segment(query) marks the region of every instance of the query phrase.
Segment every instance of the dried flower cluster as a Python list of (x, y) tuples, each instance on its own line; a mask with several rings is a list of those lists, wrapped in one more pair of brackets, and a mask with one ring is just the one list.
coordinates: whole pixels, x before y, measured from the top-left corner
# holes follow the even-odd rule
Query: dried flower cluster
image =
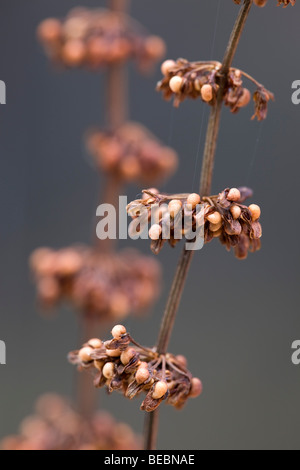
[(219, 195), (201, 198), (197, 193), (172, 195), (161, 194), (156, 190), (145, 190), (143, 199), (139, 199), (130, 203), (127, 208), (128, 213), (133, 219), (132, 223), (135, 228), (149, 222), (152, 224), (149, 230), (149, 236), (151, 240), (151, 249), (155, 254), (159, 253), (166, 241), (173, 247), (184, 237), (188, 242), (193, 240), (201, 231), (205, 244), (216, 238), (229, 250), (233, 248), (237, 258), (242, 259), (247, 257), (248, 251), (253, 252), (257, 251), (261, 246), (260, 239), (262, 235), (262, 230), (259, 221), (261, 213), (259, 206), (252, 204), (248, 207), (242, 204), (247, 198), (252, 196), (252, 191), (247, 188), (233, 188), (222, 191)]
[(132, 59), (136, 60), (139, 66), (144, 69), (150, 67), (164, 56), (166, 49), (164, 41), (156, 36), (149, 36), (139, 24), (124, 14), (103, 9), (95, 9), (77, 8), (72, 10), (63, 21), (51, 18), (45, 20), (38, 26), (38, 36), (45, 48), (47, 54), (54, 62), (69, 67), (85, 67), (93, 69)]
[[(215, 61), (199, 62), (190, 62), (184, 59), (179, 59), (176, 61), (168, 60), (163, 63), (161, 68), (164, 78), (157, 85), (157, 90), (162, 91), (165, 99), (170, 99), (174, 95), (174, 105), (177, 106), (187, 98), (195, 99), (199, 98), (203, 101), (211, 105), (215, 105), (219, 88), (220, 78), (221, 63)], [(253, 97), (255, 112), (252, 119), (256, 117), (259, 121), (265, 119), (267, 115), (267, 106), (270, 99), (274, 99), (273, 94), (267, 90), (255, 80), (243, 71), (234, 68), (230, 68), (227, 77), (224, 93), (224, 104), (229, 107), (232, 113), (237, 113), (243, 107), (247, 106), (251, 99), (251, 94), (249, 90), (243, 87), (243, 76), (254, 83), (256, 87)]]
[(116, 325), (112, 330), (113, 340), (103, 342), (98, 339), (92, 339), (78, 351), (70, 352), (69, 357), (70, 362), (76, 365), (81, 369), (94, 369), (96, 373), (94, 383), (96, 387), (106, 386), (110, 393), (117, 390), (123, 393), (130, 400), (142, 392), (147, 393), (140, 409), (150, 412), (155, 410), (164, 400), (179, 409), (185, 404), (188, 398), (194, 398), (200, 395), (202, 391), (202, 385), (200, 380), (192, 377), (186, 366), (186, 359), (182, 356), (173, 356), (172, 354), (160, 355), (153, 349), (142, 347), (132, 339), (123, 325)]
[[(277, 0), (277, 4), (278, 6), (283, 5), (284, 8), (288, 6), (290, 3), (293, 7), (296, 3), (296, 0)], [(255, 5), (259, 6), (260, 7), (264, 7), (267, 3), (268, 0), (254, 0)], [(241, 2), (241, 0), (232, 0), (235, 2), (233, 3), (240, 4)]]
[(110, 414), (105, 412), (100, 412), (96, 414), (89, 420), (85, 420), (77, 413), (73, 409), (67, 401), (58, 395), (52, 394), (48, 394), (43, 396), (37, 401), (35, 414), (26, 418), (21, 424), (19, 434), (6, 437), (0, 444), (0, 449), (5, 450), (117, 450), (136, 450), (141, 448), (140, 440), (126, 424), (116, 422)]
[(31, 265), (36, 281), (39, 301), (42, 307), (53, 307), (66, 298), (86, 315), (96, 316), (104, 320), (125, 318), (129, 313), (138, 313), (150, 307), (156, 299), (159, 293), (160, 277), (160, 267), (154, 259), (144, 256), (133, 250), (127, 250), (113, 254), (102, 254), (88, 247), (76, 247), (61, 249), (56, 251), (48, 248), (37, 249), (31, 256)]
[(94, 157), (98, 167), (107, 172), (122, 180), (129, 181), (138, 181), (152, 184), (155, 181), (163, 179), (173, 174), (177, 167), (178, 159), (176, 152), (170, 148), (162, 145), (151, 133), (140, 124), (128, 122), (123, 125), (114, 131), (95, 131), (90, 133), (88, 139), (87, 144), (90, 151)]

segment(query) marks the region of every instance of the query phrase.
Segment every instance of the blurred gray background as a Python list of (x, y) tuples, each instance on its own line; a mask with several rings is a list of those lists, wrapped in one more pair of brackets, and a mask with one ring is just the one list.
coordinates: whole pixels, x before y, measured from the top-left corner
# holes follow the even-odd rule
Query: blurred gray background
[[(253, 8), (235, 60), (236, 65), (252, 74), (275, 94), (276, 100), (270, 107), (268, 119), (262, 124), (250, 120), (253, 110), (251, 106), (234, 116), (224, 108), (214, 176), (214, 193), (228, 186), (249, 185), (255, 190), (254, 202), (260, 203), (263, 211), (263, 249), (242, 262), (237, 260), (215, 241), (195, 255), (169, 350), (188, 356), (190, 370), (202, 379), (204, 386), (203, 397), (189, 402), (183, 411), (177, 412), (167, 406), (161, 406), (160, 449), (300, 449), (300, 368), (291, 363), (291, 343), (300, 337), (299, 292), (299, 222), (298, 213), (300, 108), (291, 103), (291, 83), (300, 78), (299, 31), (300, 6), (277, 9), (275, 0), (270, 0), (264, 9)], [(77, 242), (90, 242), (92, 223), (98, 201), (99, 177), (90, 164), (84, 148), (82, 136), (89, 126), (104, 122), (104, 75), (79, 71), (58, 73), (49, 64), (36, 40), (35, 31), (37, 24), (47, 16), (64, 16), (69, 9), (78, 4), (72, 0), (7, 0), (0, 3), (0, 78), (7, 84), (7, 105), (0, 108), (0, 209), (1, 213), (0, 302), (0, 338), (7, 344), (7, 366), (0, 366), (0, 437), (16, 432), (22, 419), (32, 411), (36, 397), (51, 390), (72, 397), (77, 372), (65, 359), (68, 351), (78, 346), (77, 315), (65, 306), (54, 317), (46, 318), (40, 315), (35, 305), (35, 291), (28, 269), (28, 257), (34, 248), (45, 245), (60, 247)], [(221, 59), (238, 9), (231, 0), (133, 0), (131, 13), (152, 32), (166, 38), (169, 58), (185, 57), (191, 60)], [(159, 137), (178, 151), (181, 158), (179, 172), (161, 189), (171, 192), (191, 191), (197, 189), (208, 109), (200, 102), (186, 102), (176, 111), (154, 91), (160, 71), (147, 78), (140, 76), (132, 65), (130, 69), (131, 118), (145, 124)], [(139, 343), (155, 344), (160, 319), (180, 250), (166, 247), (159, 256), (164, 268), (164, 288), (160, 301), (149, 315), (141, 320), (130, 318), (125, 324)], [(142, 430), (143, 413), (139, 411), (140, 400), (128, 402), (119, 394), (108, 397), (101, 391), (101, 403), (120, 419), (130, 423), (137, 432)], [(148, 243), (129, 241), (129, 245), (150, 253)], [(128, 198), (135, 198), (143, 188), (132, 186), (127, 189)], [(90, 7), (105, 5), (104, 1), (83, 2)], [(200, 135), (200, 157), (196, 159)], [(218, 8), (219, 20), (214, 35)]]

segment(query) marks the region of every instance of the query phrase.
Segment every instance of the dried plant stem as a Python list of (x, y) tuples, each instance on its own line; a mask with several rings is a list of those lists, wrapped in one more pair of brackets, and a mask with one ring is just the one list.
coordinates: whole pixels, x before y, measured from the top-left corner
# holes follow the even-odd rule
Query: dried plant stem
[[(232, 63), (236, 50), (253, 2), (253, 0), (244, 0), (231, 34), (219, 74), (220, 78), (220, 84), (216, 102), (211, 111), (208, 124), (203, 160), (200, 183), (200, 196), (210, 195), (217, 142), (219, 131), (224, 89), (226, 85), (226, 75)], [(159, 353), (166, 353), (172, 332), (175, 321), (177, 311), (179, 306), (194, 252), (184, 249), (179, 260), (177, 268), (163, 317), (159, 334), (157, 349)], [(156, 439), (158, 431), (158, 412), (156, 411), (149, 413), (153, 416), (147, 418), (147, 424), (145, 432), (145, 449), (150, 450), (155, 449)]]

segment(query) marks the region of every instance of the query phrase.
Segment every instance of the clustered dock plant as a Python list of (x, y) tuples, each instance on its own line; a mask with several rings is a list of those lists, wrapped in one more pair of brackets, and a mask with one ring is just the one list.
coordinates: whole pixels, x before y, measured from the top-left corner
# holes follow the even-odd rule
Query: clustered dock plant
[[(116, 323), (131, 313), (148, 307), (155, 300), (159, 287), (159, 266), (151, 259), (136, 253), (119, 253), (114, 243), (108, 240), (97, 240), (93, 247), (76, 246), (60, 250), (40, 249), (33, 254), (31, 262), (37, 283), (39, 298), (44, 306), (53, 306), (63, 299), (67, 299), (80, 310), (83, 321), (82, 334), (82, 347), (69, 353), (69, 360), (81, 370), (93, 371), (93, 384), (90, 378), (91, 374), (80, 374), (78, 413), (75, 418), (68, 406), (56, 397), (49, 397), (39, 402), (35, 419), (25, 427), (25, 435), (9, 442), (14, 448), (30, 447), (29, 434), (36, 436), (36, 430), (45, 429), (45, 442), (39, 444), (41, 448), (91, 448), (104, 449), (139, 448), (138, 440), (129, 430), (114, 422), (110, 417), (95, 415), (95, 395), (91, 391), (104, 386), (110, 393), (116, 390), (131, 399), (142, 393), (141, 409), (146, 412), (144, 449), (155, 450), (159, 423), (159, 406), (164, 402), (181, 409), (188, 399), (198, 397), (202, 391), (202, 382), (188, 370), (186, 357), (169, 353), (168, 348), (190, 266), (196, 252), (188, 248), (200, 222), (205, 244), (217, 239), (229, 250), (233, 249), (237, 258), (245, 259), (249, 252), (260, 250), (262, 231), (260, 222), (261, 210), (257, 204), (244, 205), (246, 200), (253, 197), (252, 190), (246, 187), (226, 188), (215, 195), (211, 194), (214, 165), (223, 104), (234, 114), (251, 102), (251, 91), (243, 85), (246, 79), (253, 86), (254, 118), (260, 121), (267, 117), (268, 103), (275, 98), (272, 93), (249, 74), (232, 65), (236, 51), (252, 6), (264, 7), (268, 0), (233, 0), (240, 8), (222, 61), (190, 61), (182, 59), (164, 61), (161, 67), (163, 78), (156, 86), (166, 99), (173, 99), (176, 107), (187, 98), (198, 99), (210, 106), (210, 110), (198, 193), (166, 194), (152, 187), (159, 179), (168, 177), (176, 169), (177, 159), (175, 152), (162, 144), (148, 131), (138, 124), (127, 122), (128, 111), (125, 61), (134, 59), (142, 70), (148, 69), (165, 55), (165, 45), (160, 38), (148, 35), (142, 27), (127, 15), (129, 2), (125, 0), (109, 0), (109, 9), (90, 10), (81, 8), (73, 10), (64, 21), (53, 19), (44, 21), (39, 27), (38, 34), (51, 60), (59, 66), (69, 68), (82, 67), (94, 70), (105, 69), (107, 74), (107, 128), (89, 131), (86, 143), (95, 160), (96, 166), (105, 172), (108, 181), (104, 201), (114, 203), (124, 183), (135, 182), (151, 185), (151, 189), (144, 189), (142, 198), (131, 202), (126, 208), (134, 226), (142, 212), (148, 224), (154, 206), (158, 217), (149, 230), (152, 251), (158, 255), (164, 244), (164, 222), (169, 220), (170, 228), (169, 244), (175, 247), (179, 241), (175, 233), (179, 228), (185, 244), (179, 259), (155, 346), (147, 347), (139, 344), (121, 323), (111, 329), (112, 338), (104, 341), (95, 337), (99, 324), (109, 321)], [(64, 424), (49, 426), (64, 410)], [(278, 5), (286, 6), (295, 4), (296, 0), (278, 0)], [(87, 438), (82, 442), (79, 429)], [(191, 223), (187, 228), (185, 222), (188, 217)], [(201, 203), (201, 212), (196, 210)]]

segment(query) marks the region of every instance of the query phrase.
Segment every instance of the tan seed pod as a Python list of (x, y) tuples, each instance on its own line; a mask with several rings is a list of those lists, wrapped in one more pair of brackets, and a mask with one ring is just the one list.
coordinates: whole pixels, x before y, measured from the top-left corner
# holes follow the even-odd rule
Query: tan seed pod
[(210, 102), (213, 98), (213, 89), (211, 85), (210, 84), (206, 84), (202, 86), (201, 91), (201, 96), (204, 102)]
[(129, 348), (127, 349), (121, 353), (121, 357), (120, 358), (123, 365), (127, 365), (130, 361), (136, 354), (136, 352), (134, 348)]
[(241, 212), (242, 212), (240, 207), (234, 204), (234, 205), (231, 206), (230, 211), (234, 220), (240, 219), (238, 218), (241, 216)]
[(91, 355), (93, 352), (94, 351), (93, 348), (89, 347), (84, 347), (78, 351), (78, 356), (82, 362), (88, 362), (92, 361), (91, 356)]
[(159, 399), (163, 397), (167, 392), (168, 390), (168, 386), (166, 382), (164, 381), (159, 381), (155, 384), (154, 389), (152, 394), (152, 398), (155, 399)]
[(107, 356), (112, 357), (119, 357), (121, 355), (121, 351), (118, 349), (106, 349), (106, 352)]
[(101, 340), (96, 338), (93, 338), (88, 341), (88, 346), (89, 346), (94, 349), (100, 349), (102, 345), (103, 344)]
[(111, 379), (113, 377), (114, 373), (114, 363), (110, 362), (109, 362), (105, 364), (102, 370), (103, 376), (108, 379)]
[(184, 81), (182, 77), (178, 76), (175, 76), (170, 79), (169, 84), (170, 89), (175, 93), (179, 93), (180, 92)]
[(203, 389), (203, 386), (201, 380), (197, 378), (192, 378), (191, 385), (190, 397), (193, 398), (195, 398), (202, 394)]
[(217, 232), (221, 229), (222, 225), (222, 221), (218, 222), (220, 223), (214, 224), (210, 223), (210, 224), (209, 228), (211, 232)]
[(222, 223), (222, 218), (219, 212), (215, 211), (207, 216), (207, 220), (212, 224), (214, 225), (218, 225), (218, 224)]
[(239, 108), (246, 107), (249, 103), (251, 99), (251, 94), (249, 90), (245, 88), (243, 90), (243, 94), (239, 100), (238, 99), (237, 105)]
[(167, 60), (163, 62), (161, 66), (161, 71), (163, 75), (167, 76), (169, 72), (176, 64), (176, 62), (172, 60)]
[(117, 339), (121, 339), (122, 335), (126, 334), (127, 332), (125, 326), (121, 325), (115, 325), (111, 331), (111, 335), (112, 333), (113, 338)]
[(162, 230), (161, 226), (158, 224), (154, 224), (150, 227), (149, 232), (149, 236), (151, 240), (158, 240), (160, 238), (162, 231)]
[(76, 66), (80, 65), (83, 60), (85, 56), (85, 46), (82, 41), (78, 40), (69, 40), (71, 41), (67, 41), (62, 50), (62, 55), (63, 59), (67, 65), (72, 66)]
[(191, 205), (193, 209), (199, 204), (200, 204), (201, 200), (200, 195), (196, 193), (193, 193), (189, 195), (187, 199), (187, 205)]
[(241, 199), (241, 195), (240, 191), (236, 188), (231, 188), (228, 193), (227, 198), (230, 201), (236, 202), (240, 200)]
[(135, 379), (138, 384), (141, 384), (145, 382), (150, 377), (150, 373), (148, 369), (143, 367), (139, 367), (135, 375)]
[(261, 215), (261, 210), (259, 206), (255, 204), (251, 204), (249, 207), (250, 213), (251, 211), (252, 220), (255, 221), (259, 219)]
[(182, 202), (179, 200), (173, 199), (175, 200), (171, 200), (168, 205), (168, 209), (171, 216), (171, 217), (175, 218), (178, 213), (182, 210)]

